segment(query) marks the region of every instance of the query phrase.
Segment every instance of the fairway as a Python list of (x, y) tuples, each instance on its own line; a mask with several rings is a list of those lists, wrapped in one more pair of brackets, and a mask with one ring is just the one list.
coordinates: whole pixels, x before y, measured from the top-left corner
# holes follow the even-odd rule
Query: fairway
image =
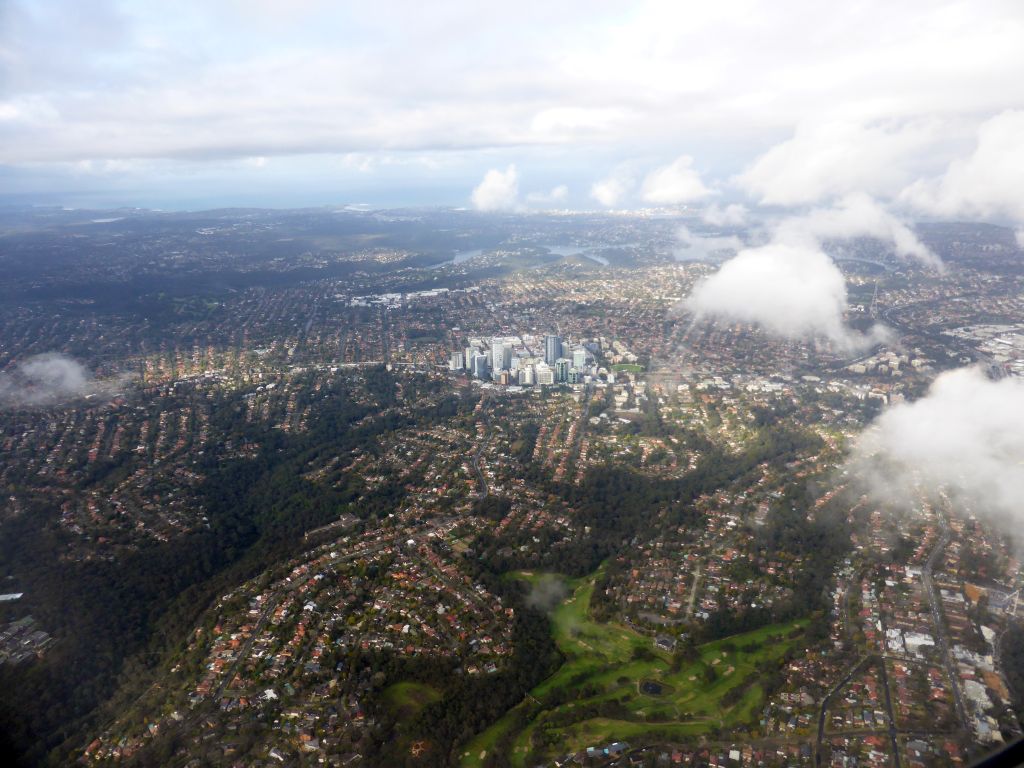
[[(514, 766), (528, 766), (539, 759), (621, 740), (668, 739), (686, 740), (706, 734), (715, 726), (732, 726), (753, 721), (764, 699), (757, 665), (780, 660), (796, 639), (787, 637), (804, 622), (771, 626), (702, 645), (673, 669), (673, 655), (654, 647), (652, 639), (618, 622), (598, 623), (590, 619), (590, 602), (600, 571), (580, 579), (562, 579), (570, 595), (550, 613), (554, 638), (566, 661), (555, 673), (532, 690), (529, 697), (463, 749), (463, 766), (480, 766), (497, 750), (509, 756)], [(535, 583), (543, 574), (529, 573), (523, 579)], [(722, 701), (731, 692), (731, 706)]]

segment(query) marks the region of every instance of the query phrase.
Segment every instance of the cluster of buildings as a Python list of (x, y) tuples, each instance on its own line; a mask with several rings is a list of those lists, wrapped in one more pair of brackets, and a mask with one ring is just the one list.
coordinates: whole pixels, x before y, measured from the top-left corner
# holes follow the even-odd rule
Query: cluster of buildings
[(704, 529), (696, 534), (687, 527), (673, 529), (651, 541), (637, 542), (629, 558), (621, 557), (623, 566), (605, 587), (605, 599), (613, 603), (632, 623), (648, 627), (680, 625), (689, 621), (702, 622), (718, 611), (737, 612), (752, 607), (769, 607), (793, 595), (790, 576), (801, 567), (801, 559), (794, 557), (771, 559), (758, 555), (753, 532), (742, 515), (733, 510), (737, 500), (733, 495), (722, 493), (700, 499), (697, 504), (703, 516)]
[(452, 353), (448, 368), (453, 371), (467, 371), (473, 378), (507, 385), (530, 386), (550, 386), (560, 384), (581, 384), (590, 382), (599, 372), (614, 379), (614, 375), (605, 370), (599, 370), (594, 363), (594, 355), (600, 348), (599, 340), (585, 344), (574, 344), (558, 335), (544, 335), (542, 343), (535, 337), (491, 337), (488, 345), (478, 338), (471, 337), (464, 351)]
[(34, 618), (30, 615), (8, 623), (0, 632), (0, 665), (7, 664), (16, 665), (36, 659), (42, 656), (47, 648), (53, 643), (53, 638), (46, 632), (41, 629)]
[[(896, 403), (946, 365), (977, 349), (1006, 373), (1024, 373), (1024, 333), (1018, 324), (981, 319), (1024, 315), (1024, 301), (988, 275), (961, 269), (931, 281), (883, 280), (869, 313), (897, 325), (906, 351), (882, 350), (855, 360), (826, 343), (777, 340), (743, 323), (692, 323), (672, 311), (709, 267), (654, 261), (637, 270), (590, 270), (566, 263), (470, 286), (466, 264), (439, 270), (454, 287), (427, 288), (416, 268), (384, 275), (369, 266), (405, 263), (409, 252), (380, 249), (351, 255), (361, 268), (345, 280), (326, 278), (166, 301), (158, 325), (148, 318), (77, 311), (42, 315), (25, 308), (1, 308), (0, 367), (50, 349), (85, 350), (100, 377), (131, 371), (137, 377), (126, 399), (43, 412), (3, 414), (0, 449), (15, 460), (0, 465), (0, 484), (55, 495), (63, 528), (81, 540), (71, 556), (89, 557), (112, 542), (131, 548), (144, 536), (166, 540), (203, 523), (196, 458), (216, 444), (227, 459), (255, 455), (258, 445), (221, 442), (211, 408), (224, 393), (237, 393), (246, 423), (301, 433), (336, 379), (379, 364), (445, 379), (444, 368), (487, 383), (488, 396), (469, 420), (393, 431), (357, 455), (317, 457), (304, 478), (327, 486), (358, 475), (367, 495), (393, 482), (405, 493), (400, 506), (362, 533), (335, 541), (234, 590), (215, 605), (174, 673), (175, 686), (155, 687), (157, 719), (115, 726), (89, 747), (95, 760), (131, 755), (153, 736), (184, 720), (225, 759), (241, 759), (238, 725), (256, 712), (274, 727), (262, 756), (283, 764), (299, 753), (351, 757), (374, 724), (366, 704), (375, 690), (371, 674), (349, 673), (342, 663), (355, 653), (447, 660), (472, 677), (496, 674), (511, 652), (511, 610), (458, 567), (459, 558), (486, 555), (508, 563), (555, 566), (564, 543), (589, 535), (569, 505), (523, 471), (527, 464), (551, 480), (581, 483), (587, 471), (617, 464), (657, 476), (677, 477), (696, 467), (705, 442), (736, 453), (756, 434), (754, 410), (778, 408), (819, 433), (828, 450), (793, 463), (781, 474), (763, 467), (751, 480), (698, 502), (706, 525), (699, 532), (670, 525), (629, 542), (605, 585), (603, 599), (635, 626), (671, 637), (673, 626), (750, 606), (770, 607), (790, 597), (800, 559), (762, 556), (756, 534), (787, 485), (823, 471), (842, 437), (863, 426), (858, 404)], [(995, 649), (1008, 593), (1022, 586), (1019, 566), (1000, 560), (975, 585), (965, 563), (999, 550), (984, 533), (929, 510), (921, 520), (893, 522), (874, 509), (864, 522), (851, 511), (854, 555), (836, 573), (831, 637), (786, 663), (757, 723), (766, 746), (632, 747), (616, 742), (565, 759), (691, 765), (811, 765), (816, 752), (835, 767), (889, 764), (896, 749), (906, 765), (965, 762), (964, 744), (948, 734), (962, 725), (977, 743), (997, 743), (1008, 694)], [(225, 268), (224, 244), (259, 241), (268, 228), (225, 224), (146, 248), (151, 270)], [(0, 632), (2, 661), (29, 660), (52, 642), (29, 618)], [(137, 273), (125, 253), (88, 266), (120, 281)], [(469, 515), (471, 501), (490, 496), (510, 501), (500, 520)], [(324, 254), (271, 261), (269, 270), (330, 267)], [(400, 397), (392, 412), (409, 417), (431, 401)], [(642, 420), (653, 403), (663, 431), (645, 434)], [(894, 541), (902, 536), (916, 545), (893, 561)], [(945, 534), (952, 533), (931, 574), (928, 561)], [(535, 390), (564, 384), (578, 386), (552, 398)], [(500, 249), (482, 264), (494, 267), (515, 250)], [(642, 368), (661, 369), (662, 378), (636, 380)], [(24, 501), (15, 493), (5, 510), (20, 515)], [(820, 744), (814, 732), (824, 705), (826, 729)], [(372, 406), (374, 394), (355, 388), (349, 394)], [(889, 726), (915, 733), (892, 744)], [(233, 256), (228, 265), (243, 272), (256, 268)], [(57, 286), (84, 276), (51, 276)], [(852, 668), (870, 654), (883, 661)], [(106, 468), (130, 465), (107, 480)], [(538, 427), (527, 440), (522, 425)]]
[(147, 722), (118, 723), (91, 743), (86, 756), (93, 761), (131, 756), (160, 732), (185, 720), (196, 721), (189, 737), (201, 744), (210, 733), (229, 735), (248, 719), (296, 725), (274, 728), (261, 752), (273, 749), (283, 756), (303, 752), (319, 754), (359, 740), (375, 725), (365, 704), (372, 687), (366, 674), (349, 672), (348, 661), (353, 653), (391, 653), (410, 658), (421, 656), (449, 659), (457, 674), (484, 676), (497, 673), (512, 650), (511, 623), (515, 612), (453, 565), (447, 541), (458, 535), (455, 521), (426, 530), (405, 524), (344, 537), (320, 546), (275, 571), (277, 577), (268, 583), (263, 575), (224, 595), (193, 634), (187, 650), (171, 672), (180, 684), (150, 691), (161, 717)]

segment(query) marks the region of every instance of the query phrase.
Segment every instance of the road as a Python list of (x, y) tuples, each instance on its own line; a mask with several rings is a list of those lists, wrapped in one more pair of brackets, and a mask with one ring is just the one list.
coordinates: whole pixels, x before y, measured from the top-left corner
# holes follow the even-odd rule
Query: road
[(945, 626), (940, 612), (938, 595), (933, 582), (932, 575), (934, 566), (944, 551), (951, 538), (943, 516), (937, 515), (942, 529), (942, 535), (929, 557), (922, 571), (922, 581), (928, 596), (931, 612), (939, 647), (954, 695), (954, 700), (959, 718), (963, 727), (969, 730), (969, 726), (955, 665), (953, 664), (946, 635)]
[(901, 766), (895, 716), (892, 705), (888, 675), (884, 656), (879, 658), (879, 663), (885, 698), (886, 711), (888, 716), (889, 722), (888, 732), (890, 737), (894, 760), (895, 768), (899, 768)]
[[(897, 318), (897, 313), (916, 306), (927, 306), (936, 302), (930, 299), (922, 301), (903, 304), (887, 308), (881, 312), (881, 319), (887, 324), (904, 333), (916, 333), (923, 336), (931, 337), (935, 340), (952, 347), (960, 354), (971, 358), (977, 363), (983, 365), (990, 376), (997, 379), (1002, 377), (1003, 373), (1002, 369), (994, 359), (985, 354), (976, 347), (962, 340), (936, 333), (931, 333), (908, 325)], [(980, 294), (967, 293), (958, 298), (966, 299)]]
[(818, 722), (818, 730), (815, 751), (815, 765), (822, 765), (822, 746), (825, 735), (825, 727), (829, 701), (869, 662), (877, 662), (881, 670), (881, 677), (885, 694), (885, 701), (889, 724), (888, 728), (885, 732), (890, 737), (894, 768), (901, 768), (901, 764), (898, 745), (896, 724), (891, 702), (887, 672), (885, 668), (884, 657), (874, 654), (870, 654), (860, 658), (840, 681), (834, 685), (822, 701)]
[(702, 562), (698, 560), (694, 573), (694, 579), (688, 603), (687, 614), (688, 617), (692, 617), (694, 611), (695, 605), (701, 573), (701, 568)]
[(830, 699), (844, 687), (872, 656), (868, 655), (861, 658), (850, 668), (845, 676), (833, 686), (822, 700), (821, 707), (819, 712), (817, 738), (815, 749), (815, 765), (819, 767), (822, 763), (822, 744), (824, 739), (825, 723)]
[[(485, 433), (478, 447), (473, 456), (472, 463), (474, 469), (477, 474), (480, 485), (479, 499), (484, 500), (489, 494), (489, 488), (485, 477), (480, 467), (480, 460), (482, 452), (486, 446), (488, 441), (485, 428)], [(483, 424), (488, 425), (489, 421), (483, 408), (482, 410), (483, 416)]]
[[(938, 343), (952, 348), (961, 355), (971, 358), (978, 364), (982, 365), (991, 377), (997, 379), (1002, 377), (1003, 371), (993, 358), (989, 357), (975, 346), (956, 338), (906, 324), (898, 318), (898, 314), (913, 307), (921, 306), (925, 307), (936, 302), (931, 299), (888, 307), (878, 312), (876, 308), (877, 294), (877, 282), (876, 292), (872, 299), (870, 315), (878, 318), (885, 324), (904, 334), (915, 334), (929, 338)], [(829, 370), (837, 371), (867, 359), (876, 354), (879, 345), (875, 345), (864, 353), (853, 358), (844, 360), (830, 366)], [(961, 298), (970, 298), (976, 294), (962, 294)]]

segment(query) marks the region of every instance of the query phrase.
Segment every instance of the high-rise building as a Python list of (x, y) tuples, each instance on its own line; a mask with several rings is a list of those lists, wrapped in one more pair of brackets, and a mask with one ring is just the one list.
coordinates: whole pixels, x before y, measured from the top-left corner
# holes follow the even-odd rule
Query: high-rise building
[(449, 369), (453, 371), (462, 370), (464, 367), (463, 354), (459, 352), (455, 352), (450, 356)]
[(494, 338), (491, 344), (491, 357), (493, 369), (496, 371), (509, 369), (511, 364), (512, 354), (512, 344), (504, 339)]
[(519, 369), (518, 374), (518, 384), (525, 386), (530, 386), (534, 384), (534, 372), (532, 367), (528, 366), (524, 366)]
[(554, 384), (554, 371), (545, 364), (537, 364), (535, 372), (535, 377), (537, 385), (550, 385)]
[(572, 351), (572, 363), (575, 368), (582, 371), (586, 365), (586, 348), (578, 347)]
[(464, 365), (467, 370), (472, 370), (472, 365), (473, 357), (477, 352), (476, 348), (470, 347), (466, 347), (464, 351)]
[(555, 363), (554, 370), (554, 381), (557, 383), (564, 383), (568, 381), (568, 373), (571, 365), (569, 360), (565, 358), (558, 358)]
[(487, 356), (483, 354), (477, 353), (472, 357), (471, 370), (473, 376), (480, 379), (485, 379), (489, 377), (490, 368), (487, 360)]
[(545, 335), (545, 347), (544, 360), (547, 365), (553, 365), (558, 358), (562, 356), (561, 352), (562, 338), (556, 335)]

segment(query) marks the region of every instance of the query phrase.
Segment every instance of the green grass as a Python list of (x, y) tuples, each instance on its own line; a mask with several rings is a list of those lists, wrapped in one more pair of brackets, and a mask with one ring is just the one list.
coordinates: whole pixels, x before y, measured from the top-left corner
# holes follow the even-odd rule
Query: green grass
[[(780, 659), (795, 640), (786, 636), (806, 622), (775, 625), (703, 645), (694, 660), (671, 672), (672, 655), (653, 648), (652, 639), (616, 622), (599, 623), (590, 618), (589, 606), (600, 571), (580, 579), (562, 579), (570, 595), (550, 612), (553, 636), (566, 661), (554, 674), (535, 687), (528, 698), (471, 742), (464, 750), (463, 766), (482, 766), (481, 753), (491, 754), (500, 740), (511, 736), (510, 758), (513, 766), (525, 766), (543, 754), (543, 749), (534, 753), (533, 739), (535, 735), (559, 754), (622, 739), (674, 738), (685, 740), (705, 734), (718, 725), (729, 727), (754, 721), (765, 697), (755, 668), (763, 661)], [(637, 683), (646, 679), (666, 685), (660, 696), (641, 694)], [(623, 706), (616, 717), (594, 716), (594, 707)], [(725, 694), (743, 685), (743, 694), (732, 707), (722, 704)], [(514, 575), (533, 584), (551, 575), (524, 571)], [(704, 675), (708, 667), (715, 669), (715, 679), (709, 682)], [(755, 643), (759, 647), (746, 653), (737, 649)], [(564, 700), (585, 689), (589, 692), (585, 696)], [(634, 658), (636, 649), (643, 649), (643, 658)]]
[(619, 363), (612, 366), (613, 371), (620, 372), (640, 373), (644, 371), (644, 367), (637, 364)]
[(414, 717), (427, 705), (441, 699), (441, 693), (431, 686), (416, 682), (400, 682), (390, 686), (383, 691), (382, 699), (385, 705), (403, 719)]
[(478, 768), (484, 764), (484, 759), (494, 751), (496, 741), (507, 733), (514, 726), (515, 720), (514, 710), (512, 710), (471, 741), (463, 752), (462, 761), (463, 768)]

